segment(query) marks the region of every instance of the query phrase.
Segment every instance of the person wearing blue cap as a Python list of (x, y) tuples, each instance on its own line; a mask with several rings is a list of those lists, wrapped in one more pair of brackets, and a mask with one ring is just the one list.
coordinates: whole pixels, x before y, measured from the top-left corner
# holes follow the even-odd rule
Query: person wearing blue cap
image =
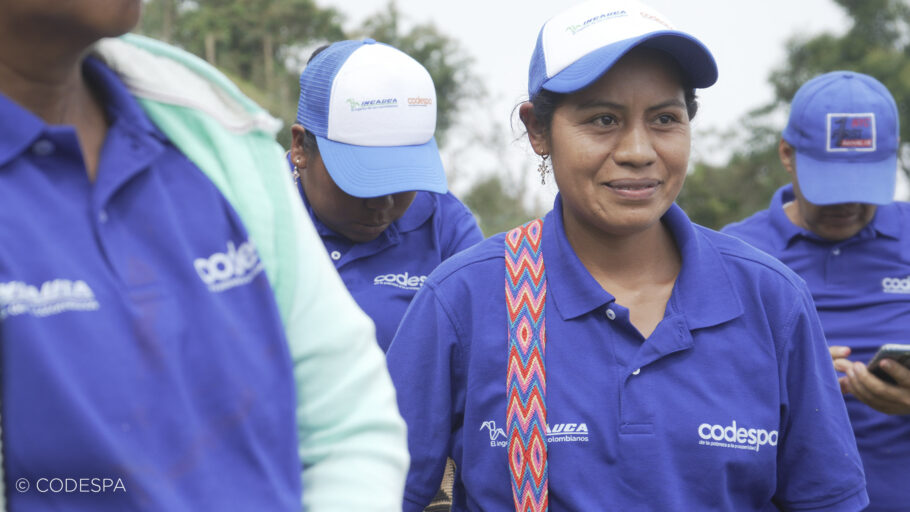
[(519, 106), (532, 148), (550, 165), (559, 191), (552, 210), (544, 218), (490, 238), (440, 264), (415, 297), (386, 356), (406, 423), (412, 464), (406, 482), (404, 511), (416, 511), (432, 498), (447, 455), (457, 462), (453, 511), (636, 510), (811, 510), (860, 511), (867, 503), (862, 467), (818, 318), (805, 284), (782, 263), (738, 240), (693, 224), (674, 202), (685, 180), (690, 148), (690, 121), (696, 110), (695, 89), (711, 86), (718, 77), (711, 51), (691, 35), (678, 31), (655, 10), (633, 1), (592, 0), (572, 6), (543, 24), (529, 68), (529, 102)]
[(803, 278), (811, 290), (837, 370), (843, 374), (839, 379), (864, 465), (871, 511), (904, 511), (910, 503), (910, 376), (910, 370), (886, 359), (881, 368), (896, 381), (889, 384), (868, 371), (866, 365), (883, 343), (907, 344), (910, 331), (910, 203), (894, 202), (899, 144), (899, 120), (896, 102), (884, 85), (871, 76), (851, 71), (834, 71), (806, 81), (793, 98), (788, 122), (778, 146), (781, 162), (793, 181), (775, 192), (768, 209), (722, 229), (781, 260)]
[(281, 124), (239, 92), (235, 85), (203, 60), (163, 43), (127, 33), (139, 20), (142, 0), (2, 0), (0, 4), (0, 354), (2, 429), (0, 511), (242, 511), (399, 510), (408, 459), (404, 423), (397, 411), (392, 385), (369, 318), (358, 308), (333, 269), (288, 177), (283, 151), (274, 138)]
[(484, 239), (471, 212), (447, 190), (446, 178), (434, 136), (436, 124), (436, 95), (433, 81), (426, 69), (408, 55), (388, 45), (367, 39), (336, 42), (314, 53), (300, 77), (300, 97), (289, 160), (299, 184), (300, 195), (334, 264), (355, 300), (375, 322), (379, 346), (386, 350), (410, 301), (430, 273), (442, 260)]

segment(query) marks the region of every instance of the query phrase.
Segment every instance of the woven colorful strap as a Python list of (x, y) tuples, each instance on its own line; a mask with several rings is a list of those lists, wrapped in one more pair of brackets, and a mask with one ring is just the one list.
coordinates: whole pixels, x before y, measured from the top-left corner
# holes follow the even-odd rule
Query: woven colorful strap
[(538, 219), (507, 232), (505, 246), (505, 260), (506, 264), (505, 293), (509, 316), (509, 350), (507, 384), (508, 401), (507, 416), (509, 444), (508, 451), (513, 500), (517, 512), (545, 512), (548, 508), (548, 472), (546, 430), (545, 312), (546, 292), (546, 279), (541, 244), (543, 221)]

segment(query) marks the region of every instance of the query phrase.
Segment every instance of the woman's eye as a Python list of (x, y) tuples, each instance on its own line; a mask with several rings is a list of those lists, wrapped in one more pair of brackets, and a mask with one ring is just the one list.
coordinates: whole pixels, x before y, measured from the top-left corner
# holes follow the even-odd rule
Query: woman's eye
[(618, 122), (615, 117), (608, 115), (598, 116), (594, 121), (597, 125), (606, 126), (614, 125)]

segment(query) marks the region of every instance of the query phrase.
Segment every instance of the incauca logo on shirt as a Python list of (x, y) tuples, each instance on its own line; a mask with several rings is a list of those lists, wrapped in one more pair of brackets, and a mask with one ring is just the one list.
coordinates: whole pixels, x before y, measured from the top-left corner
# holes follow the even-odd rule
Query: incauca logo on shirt
[(408, 290), (417, 290), (423, 285), (427, 278), (427, 275), (419, 276), (412, 276), (407, 272), (400, 274), (393, 274), (377, 275), (374, 279), (373, 284), (377, 286), (381, 285), (392, 286)]
[(236, 248), (232, 241), (227, 241), (227, 252), (217, 252), (206, 258), (197, 258), (193, 264), (199, 276), (212, 292), (220, 292), (235, 287), (250, 283), (263, 269), (262, 263), (254, 246), (249, 239)]
[(778, 444), (778, 431), (752, 428), (739, 427), (734, 419), (730, 425), (726, 426), (703, 423), (698, 427), (699, 445), (727, 448), (742, 449), (758, 452), (762, 446), (767, 445), (773, 447)]
[[(547, 424), (546, 433), (547, 443), (568, 442), (588, 442), (588, 428), (586, 423), (558, 423), (551, 425)], [(497, 426), (495, 420), (488, 420), (481, 424), (480, 430), (487, 429), (489, 436), (489, 442), (491, 447), (508, 447), (508, 436), (504, 429)]]
[(19, 281), (0, 283), (0, 319), (23, 314), (29, 314), (40, 317), (52, 315), (68, 311), (89, 311), (99, 309), (99, 305), (91, 288), (83, 280), (54, 279), (43, 283), (39, 286), (32, 285)]

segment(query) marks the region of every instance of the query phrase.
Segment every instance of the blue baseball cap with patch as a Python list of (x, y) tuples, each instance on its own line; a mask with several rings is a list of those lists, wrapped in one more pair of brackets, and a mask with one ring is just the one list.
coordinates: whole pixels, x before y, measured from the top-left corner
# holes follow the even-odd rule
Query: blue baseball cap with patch
[(895, 101), (885, 86), (873, 77), (852, 71), (835, 71), (818, 76), (807, 82), (799, 89), (793, 99), (788, 123), (782, 135), (783, 139), (795, 149), (796, 176), (801, 193), (811, 204), (824, 205), (853, 202), (884, 205), (893, 202), (897, 173), (899, 138), (899, 119)]
[(441, 193), (447, 192), (447, 182), (435, 138), (437, 99), (433, 82), (427, 70), (412, 57), (388, 45), (366, 39), (336, 42), (313, 57), (301, 75), (297, 122), (315, 135), (321, 158), (334, 182), (347, 194), (357, 197), (374, 197), (402, 192), (420, 190)]
[(528, 92), (531, 102), (542, 89), (558, 93), (571, 93), (587, 87), (605, 73), (620, 59), (635, 47), (644, 46), (665, 52), (679, 64), (686, 87), (705, 88), (715, 83), (718, 77), (716, 64), (710, 51), (692, 35), (676, 30), (665, 17), (650, 7), (633, 0), (591, 0), (573, 6), (548, 20), (540, 30), (529, 68)]

